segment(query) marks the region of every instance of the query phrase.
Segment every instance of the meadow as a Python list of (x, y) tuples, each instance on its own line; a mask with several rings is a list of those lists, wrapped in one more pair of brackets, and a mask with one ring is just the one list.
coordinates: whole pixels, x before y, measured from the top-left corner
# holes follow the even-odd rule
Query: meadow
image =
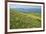
[(30, 28), (40, 28), (41, 26), (41, 17), (40, 13), (36, 12), (37, 13), (31, 12), (27, 13), (29, 12), (25, 13), (27, 12), (21, 12), (20, 10), (10, 9), (10, 29), (17, 29)]

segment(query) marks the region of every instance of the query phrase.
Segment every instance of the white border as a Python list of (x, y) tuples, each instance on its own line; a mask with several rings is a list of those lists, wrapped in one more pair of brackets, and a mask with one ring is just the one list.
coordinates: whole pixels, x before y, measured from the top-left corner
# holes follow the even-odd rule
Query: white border
[[(20, 3), (8, 2), (7, 5), (7, 32), (13, 32), (24, 31), (32, 31), (39, 30), (43, 30), (43, 4), (32, 4), (24, 3)], [(35, 28), (23, 29), (10, 29), (10, 13), (9, 8), (9, 4), (14, 4), (25, 5), (34, 5), (41, 6), (41, 20), (42, 24), (41, 22), (41, 28)]]

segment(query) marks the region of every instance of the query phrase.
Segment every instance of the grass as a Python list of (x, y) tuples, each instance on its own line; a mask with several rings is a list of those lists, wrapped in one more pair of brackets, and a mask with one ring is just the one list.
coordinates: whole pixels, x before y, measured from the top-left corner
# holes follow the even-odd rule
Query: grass
[(24, 13), (18, 12), (14, 10), (10, 10), (10, 29), (14, 29), (27, 28), (37, 28), (41, 27), (41, 18), (39, 14), (37, 13)]

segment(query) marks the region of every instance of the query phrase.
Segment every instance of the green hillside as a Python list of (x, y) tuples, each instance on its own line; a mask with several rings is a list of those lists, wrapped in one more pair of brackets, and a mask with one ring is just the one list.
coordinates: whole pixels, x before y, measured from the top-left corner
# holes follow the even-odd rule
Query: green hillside
[(38, 13), (34, 14), (36, 13), (29, 13), (31, 14), (26, 13), (28, 14), (19, 12), (12, 10), (10, 10), (10, 29), (14, 29), (23, 28), (37, 28), (41, 27), (41, 18), (39, 14)]

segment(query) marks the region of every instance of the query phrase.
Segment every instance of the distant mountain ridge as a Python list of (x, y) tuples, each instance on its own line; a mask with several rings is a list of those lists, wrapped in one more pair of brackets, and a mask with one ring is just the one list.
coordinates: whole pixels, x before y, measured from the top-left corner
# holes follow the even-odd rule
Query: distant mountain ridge
[(23, 12), (35, 12), (38, 13), (36, 12), (41, 13), (41, 9), (37, 8), (10, 8), (13, 9), (16, 11)]
[(41, 11), (41, 6), (37, 6), (31, 5), (33, 6), (29, 5), (24, 5), (14, 4), (10, 4), (10, 8), (17, 10), (15, 11), (24, 12), (36, 12), (40, 13)]
[(25, 12), (36, 12), (40, 13), (41, 11), (41, 6), (36, 6), (24, 5), (12, 4), (11, 3), (10, 8), (16, 10), (14, 11)]
[(17, 9), (24, 12), (41, 12), (41, 9), (37, 8), (27, 8), (29, 9), (25, 8), (26, 9), (20, 8), (15, 8)]

